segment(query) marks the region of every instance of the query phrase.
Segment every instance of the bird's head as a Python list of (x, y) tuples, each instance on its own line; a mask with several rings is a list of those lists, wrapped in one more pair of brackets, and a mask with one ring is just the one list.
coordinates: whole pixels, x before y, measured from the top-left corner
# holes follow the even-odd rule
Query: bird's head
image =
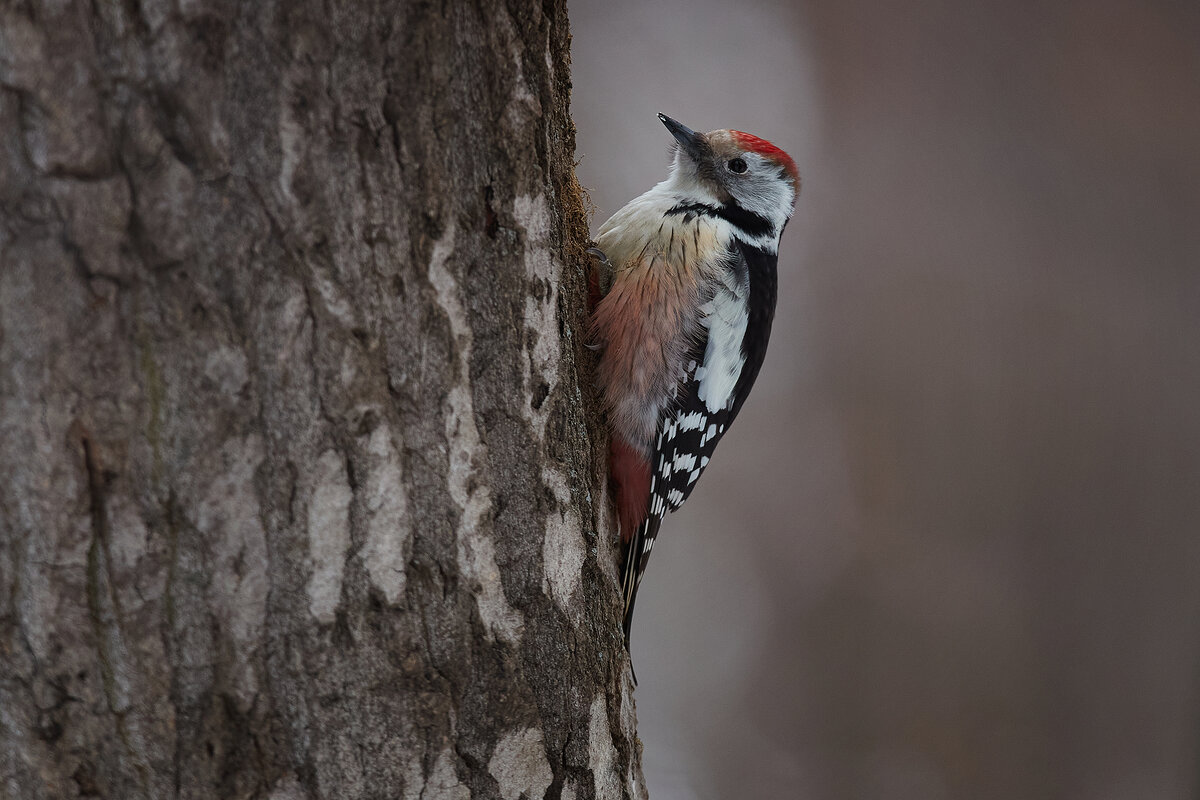
[(777, 236), (791, 215), (800, 186), (800, 180), (795, 162), (787, 153), (772, 143), (753, 135), (733, 130), (717, 130), (707, 133), (696, 132), (666, 115), (658, 114), (659, 118), (675, 138), (677, 144), (668, 182), (678, 195), (696, 202), (734, 205), (770, 221)]

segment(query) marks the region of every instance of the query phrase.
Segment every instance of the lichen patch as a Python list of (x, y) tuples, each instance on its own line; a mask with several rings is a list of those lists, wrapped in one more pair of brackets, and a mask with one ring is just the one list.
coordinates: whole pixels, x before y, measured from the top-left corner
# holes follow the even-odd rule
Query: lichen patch
[(547, 467), (543, 469), (542, 480), (558, 500), (558, 509), (549, 511), (547, 515), (543, 545), (543, 589), (573, 622), (578, 623), (583, 609), (571, 602), (582, 581), (582, 570), (586, 555), (586, 544), (583, 534), (581, 517), (571, 502), (571, 496), (566, 477), (559, 471)]
[(406, 565), (411, 554), (413, 533), (409, 518), (408, 505), (399, 454), (393, 442), (393, 435), (385, 422), (379, 425), (371, 434), (367, 447), (371, 462), (365, 485), (365, 507), (367, 518), (367, 540), (362, 552), (362, 558), (372, 584), (383, 593), (389, 604), (397, 604), (403, 598), (407, 580)]
[(309, 501), (307, 523), (311, 569), (307, 589), (310, 613), (321, 623), (333, 623), (341, 594), (346, 552), (350, 543), (349, 512), (352, 495), (342, 457), (335, 450), (329, 449), (320, 455), (314, 471), (314, 487)]
[(615, 766), (615, 749), (608, 720), (607, 704), (604, 694), (598, 694), (591, 705), (589, 725), (589, 766), (593, 774), (595, 797), (599, 800), (618, 800), (622, 796), (621, 785)]
[(488, 770), (498, 783), (501, 796), (505, 800), (518, 800), (523, 796), (530, 798), (543, 798), (553, 779), (553, 774), (545, 752), (542, 732), (534, 727), (520, 731), (513, 731), (504, 735), (498, 743), (488, 764)]

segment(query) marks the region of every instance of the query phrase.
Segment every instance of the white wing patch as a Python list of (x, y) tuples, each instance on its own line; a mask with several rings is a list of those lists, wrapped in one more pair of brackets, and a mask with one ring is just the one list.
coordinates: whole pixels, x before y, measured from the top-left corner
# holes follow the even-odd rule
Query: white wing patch
[(702, 324), (709, 330), (703, 365), (696, 369), (695, 376), (699, 383), (698, 396), (709, 412), (713, 414), (732, 405), (735, 388), (745, 360), (742, 350), (742, 344), (748, 323), (748, 273), (743, 272), (739, 277), (733, 270), (727, 270), (722, 281), (717, 284), (713, 298), (701, 306)]

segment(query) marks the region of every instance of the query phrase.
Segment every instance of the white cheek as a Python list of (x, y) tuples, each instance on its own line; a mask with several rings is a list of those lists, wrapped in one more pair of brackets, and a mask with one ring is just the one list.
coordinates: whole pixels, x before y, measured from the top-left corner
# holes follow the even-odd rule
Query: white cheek
[(765, 178), (759, 180), (746, 182), (734, 190), (736, 202), (743, 208), (767, 220), (773, 228), (773, 232), (761, 237), (739, 237), (751, 244), (772, 252), (777, 251), (778, 237), (791, 214), (794, 195), (793, 191), (788, 184)]

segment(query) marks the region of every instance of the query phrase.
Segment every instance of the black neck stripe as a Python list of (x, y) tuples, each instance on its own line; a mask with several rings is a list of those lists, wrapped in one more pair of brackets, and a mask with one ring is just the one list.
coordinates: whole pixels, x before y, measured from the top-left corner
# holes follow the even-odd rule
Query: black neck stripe
[(716, 210), (715, 207), (701, 203), (684, 204), (680, 203), (665, 212), (664, 216), (693, 214), (700, 215), (714, 215)]
[(736, 205), (728, 203), (717, 206), (700, 203), (681, 204), (673, 207), (666, 212), (665, 216), (692, 213), (713, 216), (723, 219), (748, 236), (754, 238), (764, 237), (774, 233), (774, 227), (768, 219)]

